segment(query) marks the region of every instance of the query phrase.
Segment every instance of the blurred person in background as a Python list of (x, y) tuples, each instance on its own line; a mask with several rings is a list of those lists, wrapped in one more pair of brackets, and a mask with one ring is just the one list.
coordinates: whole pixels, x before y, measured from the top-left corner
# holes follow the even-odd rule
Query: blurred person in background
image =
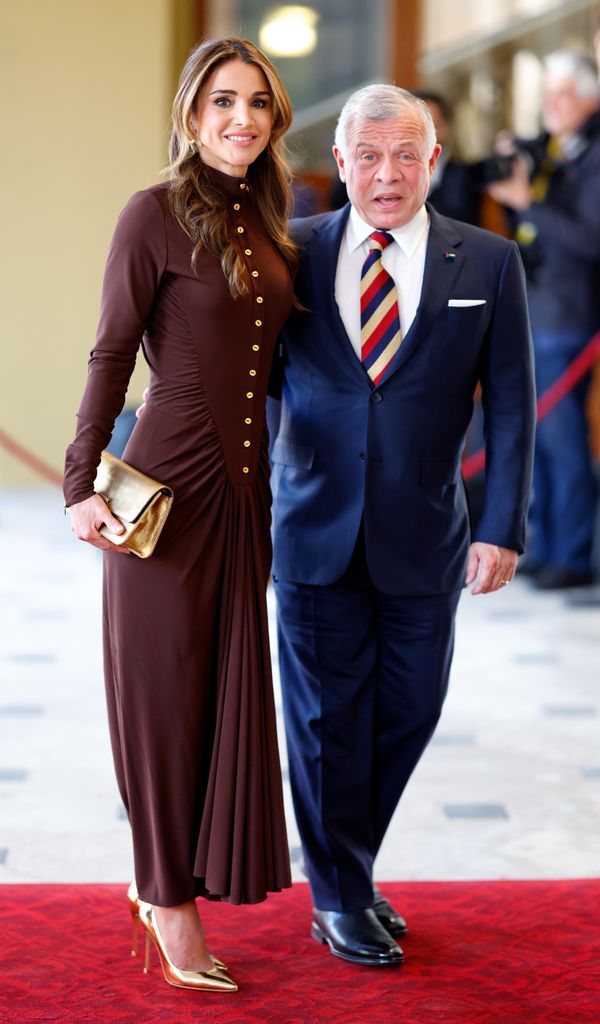
[(475, 225), (480, 225), (482, 199), (488, 184), (511, 173), (511, 156), (492, 155), (476, 162), (466, 162), (458, 159), (453, 148), (453, 110), (451, 105), (440, 93), (418, 90), (414, 94), (425, 102), (429, 110), (435, 127), (437, 140), (441, 147), (441, 152), (433, 172), (428, 200), (437, 212), (443, 215)]
[[(532, 141), (514, 140), (513, 151), (517, 155), (510, 178), (490, 186), (490, 195), (513, 211), (515, 235), (524, 259), (534, 343), (537, 391), (540, 396), (557, 380), (600, 327), (600, 85), (595, 67), (589, 59), (568, 51), (558, 51), (545, 58), (542, 105), (544, 133)], [(589, 372), (537, 426), (533, 497), (526, 559), (523, 568), (541, 590), (586, 585), (593, 581), (592, 556), (597, 500), (597, 485), (591, 459), (586, 412), (586, 400), (591, 379)]]
[[(281, 139), (291, 120), (290, 100), (272, 64), (253, 44), (234, 38), (204, 42), (191, 54), (183, 70), (173, 108), (169, 181), (134, 194), (119, 218), (106, 266), (100, 322), (74, 440), (67, 452), (64, 489), (75, 536), (104, 551), (104, 657), (110, 731), (118, 783), (132, 829), (136, 881), (127, 893), (134, 924), (141, 923), (158, 952), (166, 980), (177, 988), (230, 993), (238, 987), (209, 951), (195, 901), (198, 896), (235, 903), (255, 903), (291, 884), (267, 636), (266, 589), (271, 562), (269, 469), (264, 410), (274, 342), (291, 308), (296, 251), (286, 232), (292, 194)], [(93, 485), (97, 466), (123, 402), (140, 345), (151, 371), (146, 404), (124, 452), (124, 461), (174, 489), (174, 504), (154, 552), (146, 561), (134, 557), (98, 533), (103, 524), (118, 534), (123, 529)]]

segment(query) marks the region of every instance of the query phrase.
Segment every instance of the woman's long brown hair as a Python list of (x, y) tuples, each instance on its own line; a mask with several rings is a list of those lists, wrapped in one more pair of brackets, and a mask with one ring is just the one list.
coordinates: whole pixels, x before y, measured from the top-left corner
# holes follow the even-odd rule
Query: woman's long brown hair
[(220, 259), (222, 269), (234, 298), (248, 291), (247, 271), (242, 255), (231, 237), (227, 199), (214, 184), (209, 169), (202, 161), (190, 122), (194, 114), (200, 90), (210, 74), (220, 65), (233, 60), (256, 65), (264, 74), (272, 94), (273, 110), (273, 124), (269, 144), (247, 171), (254, 200), (267, 233), (278, 248), (293, 275), (297, 265), (296, 249), (287, 232), (287, 223), (292, 204), (291, 174), (286, 160), (283, 137), (292, 120), (292, 109), (288, 94), (276, 70), (266, 56), (251, 43), (235, 37), (203, 42), (192, 52), (183, 69), (173, 105), (172, 116), (173, 127), (169, 146), (170, 202), (175, 217), (194, 243), (192, 262), (194, 268), (200, 251), (206, 251)]

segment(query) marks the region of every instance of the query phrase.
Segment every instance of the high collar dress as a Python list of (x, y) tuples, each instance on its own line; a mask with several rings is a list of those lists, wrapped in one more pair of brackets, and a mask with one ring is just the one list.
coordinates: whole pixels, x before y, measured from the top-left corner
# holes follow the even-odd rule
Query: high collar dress
[(111, 740), (119, 787), (132, 827), (136, 881), (142, 898), (160, 906), (177, 905), (199, 896), (251, 904), (291, 884), (273, 700), (266, 609), (266, 588), (271, 562), (268, 445), (264, 411), (273, 347), (291, 306), (292, 285), (286, 264), (266, 233), (253, 200), (251, 182), (212, 170), (211, 177), (229, 203), (231, 235), (243, 255), (248, 272), (249, 292), (233, 301), (217, 258), (201, 252), (195, 271), (191, 267), (192, 242), (171, 214), (166, 183), (135, 193), (120, 216), (107, 261), (99, 327), (80, 410), (76, 436), (66, 455), (65, 496), (68, 506), (91, 495), (96, 466), (120, 411), (140, 344), (150, 372), (149, 397), (123, 455), (125, 461), (173, 488), (175, 501), (153, 556), (148, 559), (104, 553), (104, 660)]

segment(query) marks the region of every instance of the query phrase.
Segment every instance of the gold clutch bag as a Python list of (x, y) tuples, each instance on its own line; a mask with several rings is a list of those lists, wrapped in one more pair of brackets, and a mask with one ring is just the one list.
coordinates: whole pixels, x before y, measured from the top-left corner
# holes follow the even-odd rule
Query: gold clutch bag
[(124, 534), (115, 534), (104, 525), (99, 530), (100, 534), (115, 545), (123, 545), (140, 558), (148, 558), (152, 553), (165, 522), (173, 501), (173, 492), (171, 488), (147, 476), (108, 452), (103, 451), (93, 489), (105, 500), (114, 516), (121, 522), (124, 528)]

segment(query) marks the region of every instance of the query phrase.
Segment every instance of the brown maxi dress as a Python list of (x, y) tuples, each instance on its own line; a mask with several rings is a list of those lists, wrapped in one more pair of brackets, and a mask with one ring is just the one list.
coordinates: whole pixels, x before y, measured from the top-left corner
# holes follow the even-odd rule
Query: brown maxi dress
[(212, 171), (213, 184), (225, 192), (231, 209), (231, 232), (246, 260), (250, 292), (233, 301), (217, 258), (202, 253), (195, 272), (191, 268), (192, 243), (170, 213), (166, 183), (135, 194), (119, 218), (106, 267), (99, 331), (79, 412), (77, 433), (66, 459), (65, 496), (68, 506), (92, 494), (95, 470), (122, 405), (140, 342), (150, 369), (150, 394), (123, 456), (128, 463), (173, 487), (175, 502), (154, 554), (146, 560), (114, 553), (104, 553), (104, 658), (111, 739), (119, 786), (132, 826), (136, 880), (142, 898), (160, 906), (177, 905), (202, 895), (235, 903), (254, 903), (291, 884), (273, 701), (265, 597), (271, 559), (269, 467), (264, 409), (273, 346), (291, 305), (291, 280), (285, 264), (261, 225), (249, 181)]

